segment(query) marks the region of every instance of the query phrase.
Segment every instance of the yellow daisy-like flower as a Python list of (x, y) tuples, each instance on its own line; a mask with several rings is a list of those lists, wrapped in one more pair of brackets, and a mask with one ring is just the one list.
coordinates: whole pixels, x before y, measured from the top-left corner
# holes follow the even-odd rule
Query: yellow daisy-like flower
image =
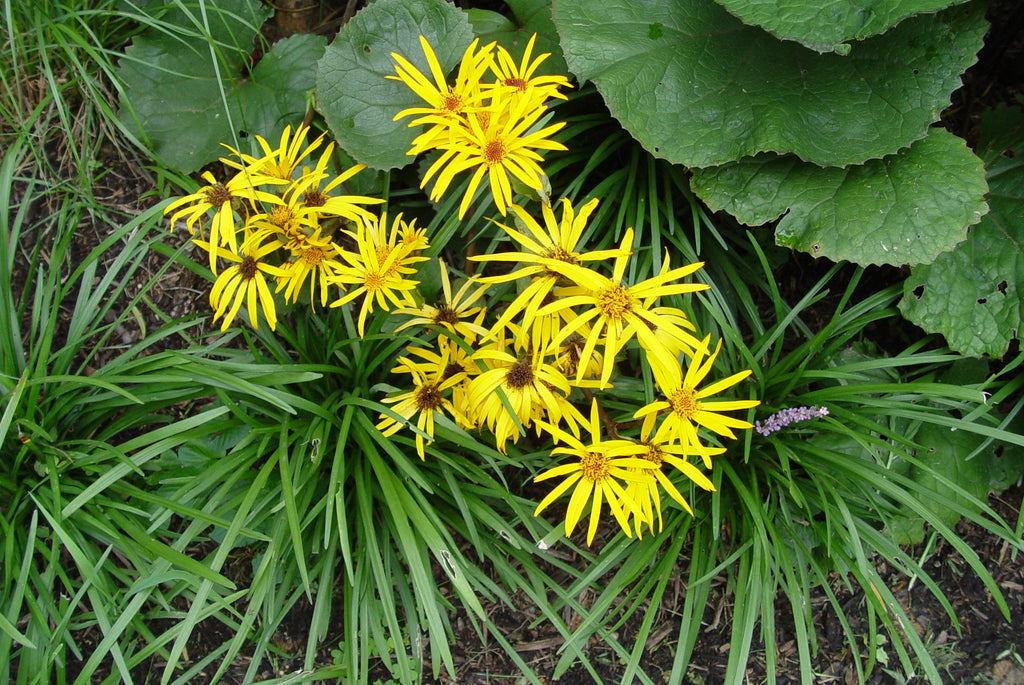
[(399, 242), (403, 244), (408, 253), (413, 254), (423, 251), (429, 247), (429, 242), (426, 236), (426, 228), (416, 227), (414, 221), (407, 224), (402, 224), (399, 233)]
[(254, 236), (262, 238), (264, 233), (271, 234), (287, 237), (300, 233), (303, 225), (311, 227), (316, 224), (311, 224), (300, 215), (300, 206), (290, 202), (285, 202), (281, 204), (273, 205), (268, 212), (256, 214), (251, 218), (250, 223), (255, 230)]
[[(460, 373), (465, 375), (468, 380), (482, 373), (472, 358), (472, 355), (455, 341), (446, 336), (439, 336), (436, 341), (439, 352), (427, 347), (413, 346), (406, 347), (405, 353), (418, 357), (426, 364), (443, 368), (442, 376), (446, 379), (451, 376)], [(392, 372), (401, 373), (403, 369), (395, 367)]]
[(563, 327), (556, 341), (560, 343), (589, 323), (592, 327), (580, 357), (579, 381), (595, 348), (602, 343), (604, 348), (604, 366), (600, 380), (602, 388), (608, 383), (616, 355), (623, 345), (634, 336), (658, 364), (674, 363), (674, 358), (658, 362), (658, 357), (670, 354), (655, 335), (654, 328), (669, 332), (694, 350), (703, 344), (688, 332), (643, 303), (661, 296), (694, 292), (708, 288), (704, 283), (673, 283), (691, 274), (704, 265), (697, 263), (674, 269), (663, 269), (658, 275), (630, 286), (622, 285), (634, 230), (628, 228), (621, 244), (622, 255), (616, 258), (610, 279), (586, 267), (556, 260), (546, 260), (546, 264), (576, 285), (558, 290), (558, 299), (539, 310), (538, 315), (543, 316), (568, 308), (583, 307), (584, 311)]
[[(588, 379), (598, 379), (603, 371), (603, 355), (596, 350), (592, 351), (586, 366), (581, 371), (580, 364), (590, 329), (585, 325), (575, 333), (562, 341), (557, 347), (558, 351), (555, 366), (564, 373), (574, 387), (596, 387), (600, 386), (600, 380), (586, 380)], [(548, 334), (549, 339), (553, 339), (555, 334)]]
[[(442, 382), (454, 376), (459, 376), (459, 382), (452, 386), (452, 403), (456, 410), (453, 418), (461, 428), (468, 430), (474, 427), (474, 423), (468, 416), (473, 413), (468, 398), (468, 388), (470, 380), (480, 374), (480, 370), (467, 351), (453, 340), (445, 336), (440, 336), (437, 340), (438, 352), (430, 348), (410, 346), (406, 348), (406, 353), (412, 356), (421, 358), (422, 362), (413, 361), (413, 364), (425, 364), (442, 370), (440, 378)], [(392, 372), (400, 373), (408, 369), (404, 367), (396, 367)]]
[(266, 282), (266, 276), (279, 277), (285, 272), (280, 268), (263, 261), (264, 257), (278, 249), (282, 244), (276, 240), (261, 242), (245, 240), (238, 254), (201, 240), (193, 240), (198, 246), (210, 252), (213, 258), (220, 257), (235, 263), (223, 271), (216, 280), (210, 294), (211, 306), (214, 310), (214, 321), (224, 315), (221, 330), (226, 330), (235, 317), (242, 304), (246, 304), (250, 322), (258, 330), (258, 311), (262, 311), (272, 331), (276, 326), (276, 311), (272, 294)]
[(363, 164), (355, 165), (334, 177), (321, 188), (320, 184), (331, 175), (326, 170), (334, 149), (334, 144), (329, 142), (313, 170), (305, 168), (299, 179), (295, 180), (284, 194), (286, 198), (292, 199), (301, 198), (299, 218), (314, 222), (329, 216), (341, 217), (351, 221), (372, 219), (372, 214), (359, 205), (384, 203), (382, 199), (356, 195), (342, 195), (332, 196), (330, 192), (366, 168)]
[[(345, 233), (357, 241), (363, 236), (374, 249), (379, 263), (383, 264), (394, 252), (399, 258), (392, 263), (392, 268), (399, 270), (403, 273), (413, 273), (413, 269), (409, 268), (410, 264), (427, 260), (414, 254), (420, 249), (419, 245), (426, 243), (426, 237), (418, 234), (415, 227), (415, 219), (409, 222), (403, 221), (403, 214), (399, 213), (389, 226), (387, 213), (385, 211), (379, 218), (372, 216), (367, 220), (358, 223), (356, 232), (346, 230)], [(418, 236), (415, 240), (405, 240), (409, 235)]]
[[(647, 355), (652, 364), (656, 363), (663, 358), (667, 360), (677, 360), (682, 353), (688, 357), (692, 356), (695, 348), (692, 344), (696, 338), (681, 340), (677, 334), (679, 330), (696, 332), (696, 326), (691, 322), (683, 311), (675, 306), (657, 306), (658, 296), (646, 298), (643, 304), (645, 308), (673, 325), (671, 329), (662, 329), (652, 323), (648, 324), (655, 336), (661, 343), (667, 354)], [(666, 258), (662, 263), (659, 273), (664, 273), (670, 269), (669, 262)]]
[(505, 326), (522, 311), (521, 331), (531, 331), (533, 318), (562, 276), (548, 267), (544, 260), (552, 259), (578, 265), (590, 261), (601, 261), (621, 256), (623, 250), (617, 249), (579, 252), (582, 234), (589, 218), (600, 201), (594, 197), (576, 211), (567, 199), (562, 199), (562, 212), (560, 222), (549, 205), (542, 205), (544, 225), (543, 229), (534, 218), (517, 204), (511, 207), (528, 232), (524, 233), (500, 223), (493, 222), (526, 250), (471, 257), (474, 261), (514, 262), (526, 265), (507, 274), (475, 279), (485, 283), (498, 283), (511, 281), (527, 276), (531, 277), (530, 283), (509, 305), (492, 328), (493, 332)]
[(654, 354), (648, 353), (648, 359), (653, 366), (665, 360), (674, 364), (681, 354), (690, 357), (700, 347), (693, 345), (697, 338), (692, 335), (685, 339), (680, 338), (677, 331), (685, 331), (696, 332), (696, 327), (679, 308), (670, 306), (653, 306), (646, 304), (647, 310), (658, 317), (661, 321), (670, 323), (671, 328), (661, 328), (650, 322), (649, 327), (653, 332), (655, 337), (661, 344), (663, 351), (655, 350)]
[(454, 86), (450, 86), (432, 48), (424, 37), (420, 35), (419, 40), (433, 80), (428, 79), (413, 65), (401, 55), (390, 53), (395, 65), (396, 76), (387, 75), (389, 79), (400, 80), (430, 106), (404, 109), (393, 117), (394, 122), (406, 116), (418, 116), (408, 126), (430, 123), (435, 124), (428, 132), (419, 136), (408, 154), (415, 155), (434, 147), (434, 143), (445, 138), (449, 127), (457, 122), (466, 111), (480, 106), (485, 96), (485, 90), (481, 86), (481, 78), (493, 62), (493, 42), (476, 51), (480, 39), (474, 39), (466, 50), (460, 63)]
[[(411, 376), (415, 385), (414, 390), (391, 397), (385, 398), (384, 402), (394, 404), (393, 411), (410, 423), (416, 414), (416, 427), (428, 435), (433, 440), (435, 414), (446, 410), (462, 423), (468, 422), (444, 395), (445, 391), (462, 381), (464, 377), (457, 373), (444, 378), (444, 373), (447, 366), (447, 359), (442, 357), (434, 368), (426, 371), (406, 358), (399, 358), (399, 363)], [(385, 414), (380, 414), (380, 420), (375, 426), (386, 436), (390, 436), (397, 432), (404, 424)], [(423, 434), (417, 433), (416, 438), (417, 453), (421, 460), (425, 459)]]
[[(294, 173), (302, 161), (321, 145), (326, 134), (322, 134), (308, 145), (304, 145), (310, 129), (307, 125), (301, 124), (296, 129), (294, 135), (291, 135), (291, 126), (286, 126), (283, 131), (278, 149), (272, 149), (267, 141), (258, 135), (254, 137), (264, 152), (263, 163), (254, 167), (253, 182), (258, 185), (266, 184), (281, 185), (292, 182)], [(245, 160), (249, 157), (240, 155)]]
[(417, 308), (399, 308), (396, 313), (414, 317), (397, 328), (396, 332), (417, 325), (437, 325), (455, 333), (467, 340), (473, 340), (486, 334), (487, 329), (480, 325), (484, 308), (479, 306), (472, 306), (488, 288), (467, 280), (453, 297), (446, 265), (443, 260), (438, 259), (442, 281), (443, 300), (435, 305), (426, 304)]
[(697, 349), (684, 375), (678, 363), (653, 368), (657, 384), (666, 399), (650, 403), (636, 412), (634, 418), (643, 417), (647, 432), (659, 412), (666, 411), (659, 433), (664, 440), (678, 440), (691, 445), (701, 445), (695, 428), (699, 424), (719, 435), (735, 439), (735, 435), (731, 429), (746, 429), (754, 427), (748, 422), (725, 415), (719, 412), (747, 409), (761, 404), (758, 400), (716, 400), (710, 401), (706, 399), (736, 384), (750, 375), (752, 370), (745, 370), (713, 383), (702, 389), (697, 387), (708, 375), (721, 348), (721, 339), (712, 354), (705, 360), (706, 348), (709, 338), (705, 338), (702, 349)]
[(310, 288), (309, 292), (311, 305), (315, 301), (314, 290), (319, 289), (321, 307), (327, 305), (329, 283), (340, 276), (344, 266), (341, 260), (342, 249), (329, 238), (321, 237), (319, 227), (310, 235), (301, 232), (293, 234), (285, 245), (292, 255), (292, 259), (284, 265), (285, 274), (278, 279), (277, 291), (285, 290), (285, 302), (295, 302), (305, 282), (309, 277)]
[(600, 518), (603, 501), (607, 500), (610, 511), (628, 537), (632, 536), (629, 524), (630, 515), (644, 517), (643, 513), (627, 492), (622, 483), (651, 481), (653, 477), (647, 472), (658, 468), (655, 464), (641, 457), (647, 452), (646, 446), (625, 439), (602, 440), (596, 399), (592, 402), (589, 426), (590, 442), (586, 444), (556, 426), (544, 424), (545, 429), (568, 446), (555, 448), (551, 454), (567, 454), (577, 457), (578, 461), (553, 467), (533, 479), (539, 481), (562, 476), (568, 476), (541, 500), (534, 512), (535, 517), (565, 492), (575, 486), (567, 508), (565, 519), (565, 535), (569, 538), (590, 501), (590, 518), (586, 544), (592, 543)]
[[(533, 255), (575, 264), (591, 261), (601, 261), (622, 255), (622, 249), (579, 252), (583, 232), (590, 217), (600, 203), (598, 198), (591, 199), (576, 210), (568, 199), (562, 198), (561, 203), (561, 217), (557, 219), (551, 205), (542, 204), (543, 227), (524, 209), (515, 204), (511, 207), (529, 233), (524, 233), (496, 222), (513, 240), (525, 248), (526, 252), (514, 252), (473, 258), (486, 261), (527, 261)], [(547, 270), (533, 266), (520, 269), (508, 275), (486, 279), (495, 282), (509, 280)]]
[(667, 431), (659, 431), (651, 438), (650, 433), (651, 426), (645, 424), (641, 437), (641, 444), (648, 450), (640, 456), (658, 467), (650, 472), (655, 478), (645, 482), (631, 482), (627, 487), (627, 494), (638, 504), (643, 516), (635, 517), (634, 521), (638, 537), (640, 537), (643, 523), (653, 530), (653, 519), (656, 512), (658, 521), (658, 532), (662, 531), (663, 526), (659, 485), (686, 511), (693, 517), (693, 510), (661, 467), (666, 464), (678, 471), (699, 487), (707, 491), (715, 491), (714, 485), (708, 477), (689, 461), (689, 456), (701, 456), (707, 468), (710, 468), (710, 457), (726, 452), (724, 448), (715, 448), (666, 440)]
[[(172, 225), (181, 217), (185, 217), (186, 227), (191, 234), (195, 234), (195, 225), (201, 221), (208, 211), (213, 210), (215, 214), (210, 229), (209, 244), (218, 247), (226, 244), (231, 253), (238, 253), (237, 232), (235, 221), (234, 205), (244, 200), (277, 204), (282, 202), (277, 196), (256, 189), (247, 172), (240, 172), (225, 184), (218, 183), (210, 171), (204, 171), (200, 176), (210, 184), (203, 187), (196, 192), (173, 201), (164, 211), (164, 215), (171, 214), (170, 221)], [(210, 269), (216, 274), (216, 251), (210, 251)]]
[[(426, 172), (421, 187), (425, 186), (436, 173), (437, 177), (429, 197), (435, 202), (441, 198), (456, 175), (463, 171), (476, 167), (459, 208), (458, 217), (463, 218), (483, 177), (487, 175), (491, 192), (499, 212), (504, 216), (507, 208), (513, 202), (509, 174), (513, 175), (525, 185), (538, 191), (542, 189), (543, 171), (537, 163), (544, 160), (535, 150), (567, 150), (564, 145), (548, 138), (564, 126), (563, 121), (532, 132), (528, 132), (545, 112), (543, 107), (531, 107), (527, 99), (495, 104), (488, 111), (471, 111), (466, 114), (467, 125), (452, 130), (453, 138), (452, 142), (439, 142), (436, 147), (445, 151)], [(503, 116), (502, 106), (507, 106), (507, 116)]]
[[(515, 444), (520, 436), (517, 423), (525, 428), (545, 416), (550, 417), (550, 422), (556, 424), (565, 419), (573, 432), (578, 433), (578, 411), (566, 399), (570, 391), (568, 380), (553, 366), (529, 354), (515, 355), (507, 352), (503, 338), (494, 344), (476, 351), (471, 358), (475, 361), (482, 361), (488, 368), (470, 382), (467, 398), (471, 417), (478, 424), (485, 424), (494, 435), (498, 449), (504, 454), (506, 442), (511, 438)], [(507, 410), (498, 391), (503, 392), (509, 406)]]
[(549, 57), (551, 53), (542, 53), (531, 61), (531, 57), (537, 35), (535, 32), (529, 40), (524, 51), (521, 61), (518, 65), (508, 52), (500, 45), (496, 47), (496, 58), (491, 69), (497, 80), (497, 85), (530, 100), (536, 104), (541, 104), (550, 97), (566, 100), (567, 96), (558, 91), (559, 87), (572, 88), (565, 76), (557, 75), (544, 75), (534, 76), (541, 63)]
[[(408, 294), (418, 285), (418, 281), (408, 279), (404, 276), (415, 271), (409, 264), (425, 260), (425, 258), (408, 256), (404, 249), (376, 245), (375, 237), (379, 234), (379, 226), (387, 226), (386, 212), (378, 222), (372, 222), (372, 228), (361, 222), (355, 236), (359, 254), (342, 251), (341, 256), (349, 263), (329, 280), (340, 285), (357, 285), (358, 287), (330, 305), (334, 307), (342, 306), (360, 296), (364, 296), (358, 320), (359, 336), (364, 335), (366, 317), (373, 309), (375, 301), (384, 311), (390, 311), (389, 303), (397, 307), (413, 303)], [(395, 224), (401, 223), (401, 213), (395, 218)]]

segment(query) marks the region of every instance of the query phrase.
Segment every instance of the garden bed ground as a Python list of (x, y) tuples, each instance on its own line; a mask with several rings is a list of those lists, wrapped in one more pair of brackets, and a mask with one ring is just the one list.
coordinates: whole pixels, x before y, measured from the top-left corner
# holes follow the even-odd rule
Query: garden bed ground
[[(1004, 594), (1011, 611), (1011, 622), (1004, 621), (983, 584), (976, 578), (959, 554), (941, 542), (925, 560), (921, 559), (924, 544), (911, 551), (941, 588), (961, 621), (958, 632), (939, 603), (921, 583), (914, 584), (885, 566), (878, 567), (927, 645), (946, 682), (1003, 685), (1024, 685), (1024, 560), (1024, 555), (1011, 556), (1004, 541), (973, 524), (961, 522), (955, 531), (980, 555)], [(514, 596), (515, 608), (495, 603), (485, 608), (530, 667), (547, 682), (556, 665), (563, 640), (556, 631), (538, 620), (528, 598)], [(701, 637), (683, 682), (698, 685), (723, 682), (731, 636), (733, 594), (724, 590), (724, 578), (717, 578), (702, 620)], [(423, 682), (471, 685), (520, 682), (517, 667), (493, 640), (485, 643), (461, 616), (450, 616), (457, 637), (453, 649), (458, 673)], [(679, 559), (679, 576), (660, 606), (647, 608), (657, 613), (642, 668), (655, 683), (669, 683), (680, 625), (678, 617), (686, 591), (684, 581), (688, 556)], [(851, 685), (857, 682), (851, 652), (821, 590), (817, 590), (812, 601), (815, 623), (820, 629), (814, 662), (815, 682)], [(787, 624), (788, 605), (780, 599), (776, 618), (779, 643), (777, 685), (801, 682), (797, 648)], [(595, 641), (588, 646), (588, 655), (604, 683), (620, 683), (624, 667), (610, 648)], [(299, 606), (283, 625), (278, 645), (286, 653), (300, 655), (304, 650), (305, 610)], [(864, 604), (864, 595), (847, 591), (837, 575), (829, 580), (848, 614), (853, 632), (863, 640), (868, 628), (858, 617)], [(1019, 485), (990, 500), (990, 504), (1008, 521), (1017, 520), (1024, 489)], [(264, 675), (278, 678), (301, 668), (301, 658), (267, 661)], [(749, 683), (766, 682), (764, 651), (754, 651), (747, 670)], [(570, 684), (594, 682), (582, 666), (574, 666), (557, 681)], [(629, 620), (616, 637), (627, 647), (643, 616), (642, 611)], [(876, 684), (902, 682), (881, 663), (866, 682)], [(193, 640), (196, 660), (220, 638), (200, 635)], [(897, 657), (891, 647), (879, 644), (876, 653), (898, 671)], [(324, 651), (327, 664), (332, 646), (328, 639)], [(386, 683), (388, 674), (381, 669), (378, 675)], [(242, 671), (249, 663), (239, 663)]]
[[(1024, 555), (1012, 556), (1003, 540), (972, 524), (960, 522), (956, 532), (977, 552), (1002, 590), (1012, 613), (1010, 622), (1004, 621), (987, 591), (957, 552), (941, 542), (922, 560), (923, 545), (911, 551), (940, 586), (960, 620), (959, 631), (922, 583), (912, 584), (891, 569), (878, 568), (913, 621), (911, 628), (923, 637), (948, 683), (1024, 684)], [(943, 119), (970, 138), (972, 116), (995, 101), (1010, 102), (1021, 93), (1022, 60), (1021, 11), (1015, 2), (993, 3), (993, 31), (981, 63), (969, 73), (957, 101)], [(514, 607), (494, 603), (484, 607), (519, 653), (538, 674), (549, 679), (557, 661), (562, 637), (537, 617), (529, 599), (513, 595)], [(458, 671), (426, 682), (453, 683), (519, 683), (517, 667), (493, 640), (483, 640), (462, 616), (449, 617), (457, 640), (452, 647)], [(690, 683), (714, 683), (722, 681), (729, 647), (732, 595), (717, 578), (702, 620), (701, 636), (684, 681)], [(642, 665), (654, 683), (667, 682), (675, 652), (688, 556), (678, 559), (679, 578), (661, 605), (647, 608), (657, 613)], [(849, 647), (820, 590), (812, 604), (819, 635), (814, 662), (817, 683), (856, 683)], [(153, 186), (139, 165), (115, 150), (103, 165), (107, 172), (98, 182), (97, 196), (129, 215), (154, 200), (144, 198)], [(158, 280), (148, 299), (171, 318), (206, 311), (206, 283), (186, 269), (172, 268)], [(258, 674), (264, 678), (280, 677), (301, 669), (309, 607), (301, 602), (282, 623), (274, 640), (275, 654), (265, 658)], [(788, 606), (779, 602), (778, 608), (780, 683), (800, 682), (797, 649), (786, 623)], [(198, 661), (228, 638), (219, 622), (201, 622), (189, 641), (182, 666)], [(619, 683), (623, 667), (608, 646), (595, 642), (588, 646), (589, 657), (605, 683)], [(852, 620), (851, 629), (861, 638), (868, 629), (856, 621), (865, 597), (847, 591), (838, 575), (829, 580)], [(1010, 523), (1018, 521), (1024, 490), (1019, 483), (989, 502)], [(129, 344), (161, 323), (158, 317), (146, 314), (138, 320), (139, 328), (119, 330), (120, 344)], [(246, 586), (249, 567), (242, 550), (228, 570), (239, 587)], [(88, 250), (103, 238), (103, 225), (82, 226), (80, 250)], [(765, 653), (754, 653), (748, 667), (749, 682), (765, 681)], [(103, 638), (93, 627), (76, 635), (84, 655)], [(318, 661), (322, 666), (332, 663), (331, 652), (342, 632), (340, 628), (322, 644)], [(136, 670), (139, 682), (157, 680), (163, 664), (153, 661)], [(589, 682), (593, 679), (580, 667), (572, 667), (559, 681), (566, 683)], [(642, 616), (638, 615), (623, 626), (617, 640), (628, 646)], [(140, 285), (161, 267), (163, 258), (155, 254), (139, 273)], [(236, 682), (251, 664), (240, 656), (223, 682)], [(868, 679), (872, 683), (900, 682), (880, 664)], [(890, 645), (877, 645), (878, 656), (898, 665)], [(800, 287), (799, 274), (779, 273), (779, 283)], [(373, 675), (387, 682), (387, 672), (378, 667)], [(39, 207), (38, 216), (45, 217), (47, 207)], [(167, 238), (180, 244), (181, 236)]]

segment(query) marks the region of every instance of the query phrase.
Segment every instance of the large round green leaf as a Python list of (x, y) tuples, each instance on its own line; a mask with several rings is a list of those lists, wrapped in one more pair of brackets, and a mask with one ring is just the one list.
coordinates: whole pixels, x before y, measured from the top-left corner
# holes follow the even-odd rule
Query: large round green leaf
[(482, 43), (496, 41), (518, 60), (531, 36), (536, 34), (533, 57), (546, 52), (551, 55), (538, 67), (537, 74), (566, 75), (567, 68), (561, 50), (558, 36), (551, 17), (551, 0), (505, 0), (512, 14), (512, 19), (493, 11), (481, 9), (469, 9), (467, 15)]
[(554, 0), (553, 14), (569, 69), (582, 80), (594, 80), (611, 112), (647, 150), (670, 161), (693, 167), (717, 165), (767, 151), (795, 154), (802, 159), (825, 166), (842, 166), (888, 155), (923, 137), (960, 83), (960, 74), (974, 61), (986, 28), (981, 6), (910, 18), (886, 33), (855, 45), (848, 56), (819, 54), (790, 41), (781, 41), (759, 28), (744, 25), (711, 0)]
[(940, 253), (952, 249), (967, 236), (967, 227), (978, 222), (987, 209), (984, 199), (986, 188), (983, 164), (961, 140), (943, 129), (931, 129), (927, 137), (894, 155), (845, 168), (833, 167), (824, 168), (800, 161), (791, 155), (780, 156), (767, 153), (735, 163), (693, 171), (692, 188), (713, 210), (725, 210), (746, 225), (761, 225), (782, 217), (776, 228), (776, 243), (816, 255), (863, 264), (915, 264), (932, 262)]
[(716, 0), (744, 23), (762, 27), (777, 38), (797, 41), (809, 48), (822, 52), (834, 51), (846, 55), (852, 46), (846, 41), (860, 40), (884, 32), (906, 18), (921, 13), (934, 12), (967, 0), (879, 0), (869, 3), (853, 0)]
[(407, 128), (409, 118), (396, 122), (392, 118), (402, 109), (422, 105), (423, 101), (401, 82), (386, 77), (395, 73), (391, 52), (401, 54), (430, 79), (430, 71), (419, 42), (419, 36), (424, 36), (432, 47), (443, 70), (447, 72), (455, 67), (473, 38), (472, 30), (464, 12), (443, 0), (379, 0), (361, 10), (343, 27), (318, 63), (316, 82), (316, 98), (318, 107), (339, 144), (356, 160), (373, 168), (384, 170), (402, 167), (413, 160), (405, 154), (420, 130)]
[(1019, 110), (1002, 107), (982, 117), (979, 139), (979, 150), (986, 162), (991, 211), (970, 233), (966, 241), (950, 253), (941, 255), (933, 264), (914, 268), (904, 285), (904, 296), (898, 307), (906, 318), (928, 331), (943, 334), (951, 348), (970, 356), (1003, 356), (1014, 338), (1021, 339), (1024, 328), (1024, 205), (1024, 114)]
[(187, 16), (184, 10), (168, 13), (164, 31), (152, 29), (135, 39), (119, 65), (118, 75), (124, 86), (120, 118), (139, 129), (158, 157), (187, 174), (227, 153), (221, 143), (239, 144), (239, 133), (257, 134), (275, 141), (285, 126), (299, 124), (307, 110), (306, 94), (313, 86), (313, 62), (323, 53), (325, 38), (305, 34), (277, 42), (250, 73), (246, 68), (260, 25), (270, 13), (253, 0), (225, 0), (206, 7), (203, 15)]

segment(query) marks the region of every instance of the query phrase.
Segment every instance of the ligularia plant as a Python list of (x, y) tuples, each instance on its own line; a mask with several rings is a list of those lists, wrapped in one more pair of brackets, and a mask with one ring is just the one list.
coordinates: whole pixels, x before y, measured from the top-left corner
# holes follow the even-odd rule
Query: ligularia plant
[[(586, 542), (592, 544), (605, 506), (625, 535), (662, 529), (662, 492), (693, 513), (671, 477), (679, 475), (706, 491), (715, 489), (705, 472), (725, 449), (705, 443), (699, 428), (730, 439), (753, 424), (725, 413), (753, 408), (759, 401), (709, 399), (751, 375), (749, 369), (707, 384), (718, 351), (679, 308), (660, 303), (663, 297), (693, 294), (709, 286), (688, 280), (703, 264), (670, 267), (668, 253), (658, 274), (633, 282), (634, 231), (626, 230), (617, 248), (589, 252), (580, 240), (600, 199), (594, 198), (577, 208), (566, 198), (555, 207), (541, 202), (537, 212), (515, 202), (512, 180), (538, 192), (546, 186), (539, 150), (566, 150), (552, 137), (565, 123), (540, 124), (550, 98), (564, 99), (565, 77), (535, 75), (548, 54), (533, 56), (534, 36), (518, 64), (502, 46), (472, 42), (463, 55), (453, 84), (449, 84), (427, 39), (419, 40), (430, 70), (429, 79), (402, 55), (392, 53), (396, 79), (410, 88), (424, 103), (395, 113), (395, 119), (413, 117), (408, 126), (422, 127), (408, 154), (440, 152), (423, 176), (423, 185), (435, 178), (430, 197), (439, 200), (459, 174), (473, 170), (457, 214), (463, 218), (485, 176), (498, 213), (515, 215), (519, 228), (492, 221), (520, 250), (468, 257), (483, 268), (453, 294), (447, 263), (439, 261), (444, 293), (434, 304), (417, 295), (417, 270), (430, 238), (399, 214), (370, 212), (381, 199), (332, 193), (362, 168), (359, 164), (334, 177), (327, 170), (333, 146), (328, 143), (312, 168), (302, 163), (322, 145), (323, 135), (307, 145), (308, 128), (286, 129), (277, 150), (257, 137), (264, 154), (258, 158), (236, 152), (221, 161), (237, 173), (223, 185), (207, 174), (208, 186), (169, 205), (172, 222), (182, 217), (217, 274), (219, 259), (229, 263), (214, 282), (210, 305), (226, 329), (244, 303), (254, 328), (262, 315), (272, 330), (277, 320), (275, 297), (293, 303), (308, 282), (309, 304), (336, 307), (360, 301), (357, 329), (363, 336), (368, 318), (381, 309), (403, 319), (395, 329), (413, 334), (417, 341), (396, 358), (393, 372), (411, 381), (411, 388), (383, 399), (391, 411), (380, 415), (376, 427), (389, 437), (406, 426), (415, 426), (417, 455), (423, 460), (440, 416), (465, 429), (489, 430), (502, 453), (533, 429), (532, 441), (553, 440), (552, 458), (568, 460), (537, 475), (536, 481), (562, 478), (536, 507), (535, 516), (571, 489), (564, 522), (567, 537), (589, 510)], [(602, 407), (598, 393), (614, 392), (613, 379), (635, 349), (665, 398), (635, 409), (635, 415), (616, 422)], [(521, 280), (522, 286), (511, 301), (488, 295), (491, 288)]]

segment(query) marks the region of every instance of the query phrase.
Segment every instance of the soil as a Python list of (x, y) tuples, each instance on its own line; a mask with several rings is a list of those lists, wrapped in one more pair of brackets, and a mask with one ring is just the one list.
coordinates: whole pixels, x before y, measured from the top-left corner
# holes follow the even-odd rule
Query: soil
[[(948, 683), (991, 683), (997, 685), (1024, 685), (1024, 555), (1011, 553), (1005, 541), (979, 527), (962, 521), (955, 530), (985, 563), (1005, 597), (1012, 616), (1004, 621), (988, 592), (956, 551), (941, 542), (920, 562), (940, 586), (960, 620), (958, 628), (927, 589), (880, 563), (877, 568), (912, 619), (912, 627), (924, 640)], [(1024, 65), (1022, 8), (1015, 2), (999, 2), (992, 5), (993, 32), (978, 66), (970, 71), (952, 109), (944, 115), (944, 121), (970, 140), (978, 112), (999, 102), (1012, 102), (1024, 92), (1021, 83)], [(538, 614), (527, 597), (513, 594), (513, 607), (495, 603), (484, 607), (529, 666), (547, 683), (551, 678), (563, 638), (543, 621), (534, 625)], [(451, 615), (456, 673), (444, 673), (432, 683), (519, 683), (518, 667), (493, 640), (484, 643), (463, 616)], [(723, 680), (730, 645), (733, 598), (722, 578), (716, 578), (703, 616), (700, 638), (683, 683), (717, 683)], [(145, 309), (139, 324), (126, 323), (118, 333), (120, 344), (132, 343), (161, 324), (157, 309), (174, 318), (205, 312), (208, 284), (188, 270), (173, 264), (148, 292), (154, 307)], [(646, 610), (657, 612), (642, 666), (654, 683), (668, 682), (677, 643), (688, 559), (685, 553), (677, 562), (678, 573), (660, 605)], [(812, 595), (814, 621), (818, 629), (814, 683), (856, 683), (856, 672), (836, 617), (820, 588)], [(113, 147), (102, 165), (109, 171), (98, 181), (97, 196), (128, 217), (155, 201), (148, 196), (153, 184), (141, 165)], [(281, 624), (273, 642), (277, 653), (263, 660), (259, 678), (283, 677), (300, 669), (311, 608), (301, 600)], [(780, 599), (777, 615), (779, 640), (777, 684), (801, 682), (797, 652), (787, 605)], [(196, 662), (230, 637), (219, 622), (200, 622), (186, 649), (185, 665)], [(623, 666), (609, 646), (594, 640), (586, 651), (604, 683), (620, 683)], [(1020, 522), (1024, 487), (1020, 483), (990, 498), (990, 504), (1008, 523)], [(867, 627), (857, 622), (865, 597), (847, 590), (837, 575), (828, 580), (851, 618), (853, 634), (866, 635)], [(766, 681), (765, 652), (753, 650), (747, 669), (747, 681)], [(84, 254), (103, 238), (104, 225), (84, 226), (77, 250)], [(341, 633), (340, 625), (324, 642), (317, 661), (322, 665), (333, 664), (330, 652)], [(643, 617), (641, 611), (619, 629), (618, 640), (628, 645)], [(222, 682), (239, 682), (249, 665), (248, 657), (239, 656)], [(165, 258), (153, 252), (141, 274), (139, 284), (164, 267)], [(574, 666), (558, 681), (571, 684), (594, 681), (582, 667)], [(93, 627), (76, 636), (85, 655), (102, 638)], [(868, 676), (868, 683), (901, 682), (881, 664)], [(249, 563), (231, 564), (232, 578), (240, 588), (247, 586)], [(160, 674), (159, 662), (141, 666), (136, 674), (142, 682)], [(877, 652), (899, 666), (889, 645), (879, 645)], [(185, 241), (180, 232), (167, 235), (166, 242), (175, 247)], [(388, 681), (388, 672), (378, 665), (370, 677)], [(923, 544), (909, 551), (919, 561), (926, 550)], [(192, 683), (208, 682), (201, 673)], [(23, 239), (36, 240), (30, 230)]]

